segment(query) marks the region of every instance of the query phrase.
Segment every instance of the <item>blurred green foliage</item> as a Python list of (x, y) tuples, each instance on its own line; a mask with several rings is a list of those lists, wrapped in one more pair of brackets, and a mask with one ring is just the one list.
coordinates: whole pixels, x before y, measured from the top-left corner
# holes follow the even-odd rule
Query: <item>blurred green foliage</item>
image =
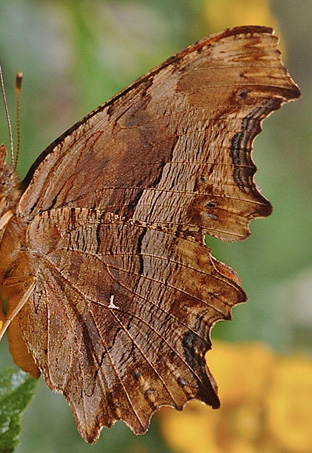
[[(206, 13), (207, 0), (118, 0), (68, 1), (54, 0), (0, 0), (0, 58), (3, 68), (11, 111), (14, 112), (14, 76), (19, 69), (24, 72), (22, 96), (22, 135), (19, 171), (22, 178), (38, 154), (54, 139), (91, 110), (148, 70), (192, 42), (215, 30)], [(212, 336), (230, 340), (262, 339), (281, 351), (299, 350), (310, 352), (312, 343), (312, 252), (311, 229), (312, 222), (311, 133), (311, 65), (310, 44), (312, 40), (312, 4), (310, 0), (273, 0), (271, 10), (280, 25), (288, 68), (303, 92), (303, 98), (298, 102), (286, 106), (264, 123), (264, 131), (256, 141), (254, 159), (259, 169), (255, 177), (274, 206), (274, 213), (270, 218), (252, 223), (252, 236), (242, 243), (225, 244), (209, 239), (214, 256), (237, 269), (249, 298), (249, 303), (234, 309), (234, 320), (230, 323), (219, 323), (214, 329)], [(23, 422), (24, 428), (18, 453), (87, 452), (167, 452), (158, 433), (156, 419), (146, 437), (136, 438), (122, 423), (118, 423), (110, 430), (104, 430), (97, 445), (92, 447), (85, 444), (78, 435), (72, 415), (63, 397), (51, 393), (41, 379), (37, 395)], [(8, 146), (7, 128), (3, 113), (0, 117), (1, 140)], [(1, 367), (11, 361), (4, 341), (1, 347)]]
[(7, 368), (0, 371), (0, 449), (1, 453), (10, 453), (14, 451), (19, 442), (18, 439), (21, 429), (21, 415), (33, 396), (36, 386), (36, 381), (26, 373), (23, 372), (14, 368)]

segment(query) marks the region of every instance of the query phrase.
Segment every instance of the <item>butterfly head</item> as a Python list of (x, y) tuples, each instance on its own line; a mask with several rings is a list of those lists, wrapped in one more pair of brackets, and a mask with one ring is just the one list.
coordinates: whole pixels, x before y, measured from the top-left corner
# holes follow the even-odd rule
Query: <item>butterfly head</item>
[(15, 171), (13, 167), (6, 162), (7, 152), (6, 147), (2, 144), (0, 147), (0, 219), (9, 211), (14, 211), (18, 201), (20, 194), (18, 178)]

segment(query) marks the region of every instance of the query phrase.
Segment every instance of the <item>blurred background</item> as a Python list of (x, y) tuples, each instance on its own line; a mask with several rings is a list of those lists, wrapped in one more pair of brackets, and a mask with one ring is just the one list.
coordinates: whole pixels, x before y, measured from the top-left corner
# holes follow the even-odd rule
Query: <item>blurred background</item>
[[(237, 270), (250, 302), (234, 309), (233, 321), (216, 325), (212, 333), (214, 344), (228, 345), (229, 362), (241, 350), (240, 369), (236, 381), (234, 372), (229, 385), (233, 394), (244, 371), (252, 369), (250, 360), (263, 357), (262, 343), (268, 346), (269, 359), (267, 369), (274, 367), (276, 362), (291, 357), (311, 357), (312, 335), (312, 251), (311, 228), (312, 223), (311, 132), (312, 91), (311, 86), (312, 0), (252, 0), (110, 0), (75, 1), (41, 0), (0, 0), (0, 54), (13, 126), (15, 122), (14, 86), (16, 71), (23, 71), (21, 127), (21, 152), (18, 169), (20, 176), (24, 176), (36, 156), (58, 136), (83, 116), (147, 71), (186, 46), (206, 35), (237, 25), (254, 24), (273, 26), (280, 37), (284, 61), (303, 94), (299, 101), (287, 105), (264, 122), (262, 134), (256, 139), (254, 157), (258, 170), (255, 179), (273, 205), (274, 211), (271, 217), (253, 222), (251, 236), (243, 243), (223, 244), (216, 240), (207, 240), (215, 256)], [(167, 423), (167, 411), (153, 419), (150, 431), (143, 437), (135, 437), (123, 423), (118, 423), (110, 430), (104, 429), (97, 446), (88, 446), (79, 437), (69, 408), (63, 397), (51, 393), (40, 378), (36, 396), (23, 418), (23, 431), (17, 453), (126, 452), (133, 453), (156, 452), (221, 452), (225, 451), (250, 452), (262, 451), (312, 452), (312, 443), (297, 443), (264, 449), (259, 442), (232, 450), (206, 444), (200, 449), (195, 438), (192, 447), (174, 443), (175, 432), (181, 434), (188, 412), (180, 414), (174, 425)], [(5, 340), (1, 345), (0, 362), (1, 368), (12, 363)], [(0, 118), (1, 141), (10, 146), (3, 108)], [(312, 388), (308, 386), (311, 394), (305, 396), (307, 415), (312, 413)], [(261, 342), (261, 347), (248, 355), (244, 348), (256, 341)], [(210, 420), (215, 413), (206, 408), (203, 420)], [(208, 362), (214, 372), (213, 352), (208, 354)]]

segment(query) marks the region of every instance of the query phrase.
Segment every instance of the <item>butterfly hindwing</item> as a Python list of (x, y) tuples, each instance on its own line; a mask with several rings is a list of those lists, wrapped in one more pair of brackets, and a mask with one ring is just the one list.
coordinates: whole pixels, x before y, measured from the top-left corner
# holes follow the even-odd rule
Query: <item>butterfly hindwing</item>
[[(145, 227), (133, 221), (125, 221), (114, 215), (104, 215), (99, 211), (77, 208), (63, 208), (44, 212), (32, 222), (28, 232), (28, 244), (37, 254), (39, 297), (35, 294), (25, 309), (22, 326), (28, 346), (51, 388), (63, 392), (70, 402), (84, 437), (89, 440), (102, 425), (110, 426), (114, 419), (122, 418), (138, 433), (146, 431), (152, 413), (161, 405), (170, 405), (181, 409), (188, 399), (197, 397), (215, 407), (219, 405), (214, 382), (206, 366), (205, 353), (210, 347), (209, 330), (217, 320), (230, 318), (232, 306), (245, 300), (244, 293), (233, 279), (221, 273), (205, 246), (165, 232)], [(39, 340), (30, 333), (38, 321), (47, 325), (45, 333)], [(38, 318), (38, 305), (43, 297), (46, 309), (42, 319)], [(80, 398), (73, 392), (73, 387), (81, 389)], [(110, 402), (103, 416), (103, 401)]]

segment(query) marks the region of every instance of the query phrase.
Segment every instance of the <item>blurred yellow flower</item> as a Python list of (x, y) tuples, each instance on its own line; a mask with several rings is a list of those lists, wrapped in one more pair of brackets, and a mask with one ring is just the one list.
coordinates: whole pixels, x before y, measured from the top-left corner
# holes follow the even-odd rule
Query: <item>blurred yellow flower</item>
[(249, 0), (206, 0), (206, 16), (210, 26), (214, 31), (218, 31), (227, 28), (239, 25), (264, 25), (276, 27), (277, 25), (277, 21), (272, 13), (269, 0), (253, 0), (252, 2)]
[(191, 453), (312, 453), (312, 361), (302, 357), (287, 358), (279, 356), (260, 343), (242, 344), (231, 344), (223, 342), (214, 342), (214, 349), (208, 353), (209, 366), (219, 386), (219, 393), (222, 405), (220, 410), (214, 411), (199, 402), (191, 402), (183, 413), (178, 413), (170, 409), (163, 409), (160, 414), (160, 420), (163, 436), (173, 451)]
[(285, 450), (293, 452), (312, 452), (312, 366), (311, 361), (304, 357), (298, 357), (291, 359), (280, 359), (272, 374), (272, 384), (270, 387), (268, 395), (268, 420), (272, 434), (280, 445), (284, 446)]

